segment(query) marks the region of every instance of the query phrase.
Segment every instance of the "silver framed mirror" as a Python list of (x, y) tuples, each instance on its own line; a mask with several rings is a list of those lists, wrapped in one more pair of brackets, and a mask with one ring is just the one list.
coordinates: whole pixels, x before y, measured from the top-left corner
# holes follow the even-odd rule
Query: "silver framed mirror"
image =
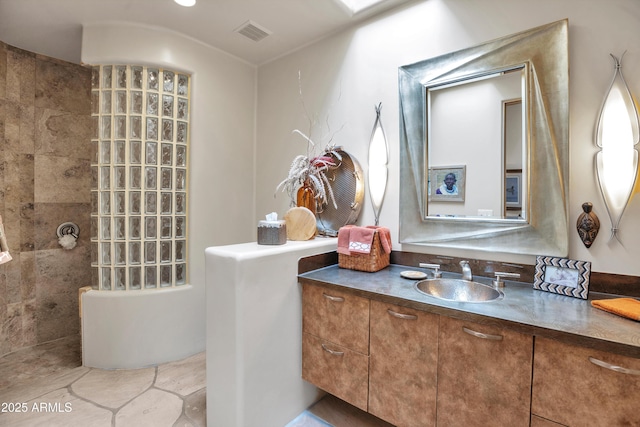
[[(521, 254), (563, 256), (568, 255), (568, 146), (569, 142), (568, 75), (568, 20), (562, 20), (473, 47), (401, 67), (399, 71), (400, 127), (400, 242), (419, 245)], [(483, 124), (469, 120), (490, 107), (473, 105), (477, 99), (487, 99), (468, 91), (480, 82), (495, 92), (503, 76), (514, 76), (522, 85), (515, 88), (516, 94), (498, 89), (490, 108), (498, 111), (496, 120), (502, 126), (497, 136), (479, 132)], [(515, 155), (507, 151), (506, 106), (520, 104), (519, 150)], [(456, 113), (448, 121), (441, 119), (434, 99), (443, 88), (466, 91), (458, 95), (461, 107), (448, 106), (442, 110)], [(444, 190), (454, 191), (451, 181), (457, 186), (455, 197), (447, 198)], [(455, 135), (457, 129), (466, 129), (474, 137)], [(466, 112), (462, 106), (477, 108)], [(445, 177), (451, 186), (445, 188)], [(441, 154), (445, 146), (449, 153)], [(466, 145), (456, 145), (469, 140)]]

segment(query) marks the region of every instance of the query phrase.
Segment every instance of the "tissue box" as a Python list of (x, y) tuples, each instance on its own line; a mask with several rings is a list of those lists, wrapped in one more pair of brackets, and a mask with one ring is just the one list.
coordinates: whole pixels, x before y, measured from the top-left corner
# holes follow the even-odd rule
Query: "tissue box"
[(258, 222), (257, 239), (257, 243), (263, 245), (278, 245), (285, 244), (287, 240), (286, 223), (284, 220), (276, 220), (272, 221), (262, 220)]

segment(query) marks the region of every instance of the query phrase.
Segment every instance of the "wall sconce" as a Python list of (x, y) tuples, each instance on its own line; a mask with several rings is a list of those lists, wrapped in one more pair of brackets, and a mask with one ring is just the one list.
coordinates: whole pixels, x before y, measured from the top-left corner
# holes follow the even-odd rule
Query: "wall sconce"
[(386, 138), (380, 119), (381, 107), (381, 102), (375, 107), (376, 115), (376, 120), (372, 132), (369, 146), (368, 163), (368, 179), (369, 193), (374, 212), (375, 222), (376, 227), (379, 223), (379, 217), (386, 190), (388, 171), (387, 166), (389, 157), (389, 153)]
[(635, 183), (638, 170), (638, 152), (635, 147), (639, 139), (639, 131), (638, 113), (632, 96), (622, 74), (621, 63), (624, 53), (620, 59), (611, 54), (614, 61), (614, 75), (602, 105), (596, 127), (595, 137), (597, 146), (601, 149), (596, 155), (595, 159), (598, 181), (611, 223), (611, 238), (615, 237), (620, 242), (618, 234), (620, 221), (631, 196)]

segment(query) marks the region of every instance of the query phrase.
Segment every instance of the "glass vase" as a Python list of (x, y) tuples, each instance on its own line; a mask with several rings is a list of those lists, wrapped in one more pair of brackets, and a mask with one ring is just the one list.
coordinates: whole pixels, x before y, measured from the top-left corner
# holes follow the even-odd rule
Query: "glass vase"
[(310, 210), (315, 214), (316, 212), (316, 206), (315, 193), (311, 182), (307, 178), (300, 187), (297, 192), (296, 205), (299, 207), (304, 207)]

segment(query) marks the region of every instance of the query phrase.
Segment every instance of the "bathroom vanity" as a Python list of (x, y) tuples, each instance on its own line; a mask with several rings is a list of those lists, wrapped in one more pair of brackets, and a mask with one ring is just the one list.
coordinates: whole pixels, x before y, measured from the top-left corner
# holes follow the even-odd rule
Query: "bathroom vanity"
[[(422, 294), (415, 289), (416, 281), (402, 278), (400, 272), (417, 268), (394, 264), (376, 273), (357, 272), (331, 265), (299, 274), (303, 297), (302, 377), (322, 389), (397, 426), (467, 425), (522, 426), (569, 426), (638, 425), (637, 397), (640, 390), (640, 329), (638, 323), (593, 308), (588, 301), (534, 290), (531, 283), (506, 281), (503, 299), (480, 303), (445, 301)], [(490, 284), (491, 279), (476, 275), (473, 280)], [(604, 294), (591, 294), (592, 299), (607, 298)], [(445, 277), (456, 277), (456, 273), (445, 273)]]

